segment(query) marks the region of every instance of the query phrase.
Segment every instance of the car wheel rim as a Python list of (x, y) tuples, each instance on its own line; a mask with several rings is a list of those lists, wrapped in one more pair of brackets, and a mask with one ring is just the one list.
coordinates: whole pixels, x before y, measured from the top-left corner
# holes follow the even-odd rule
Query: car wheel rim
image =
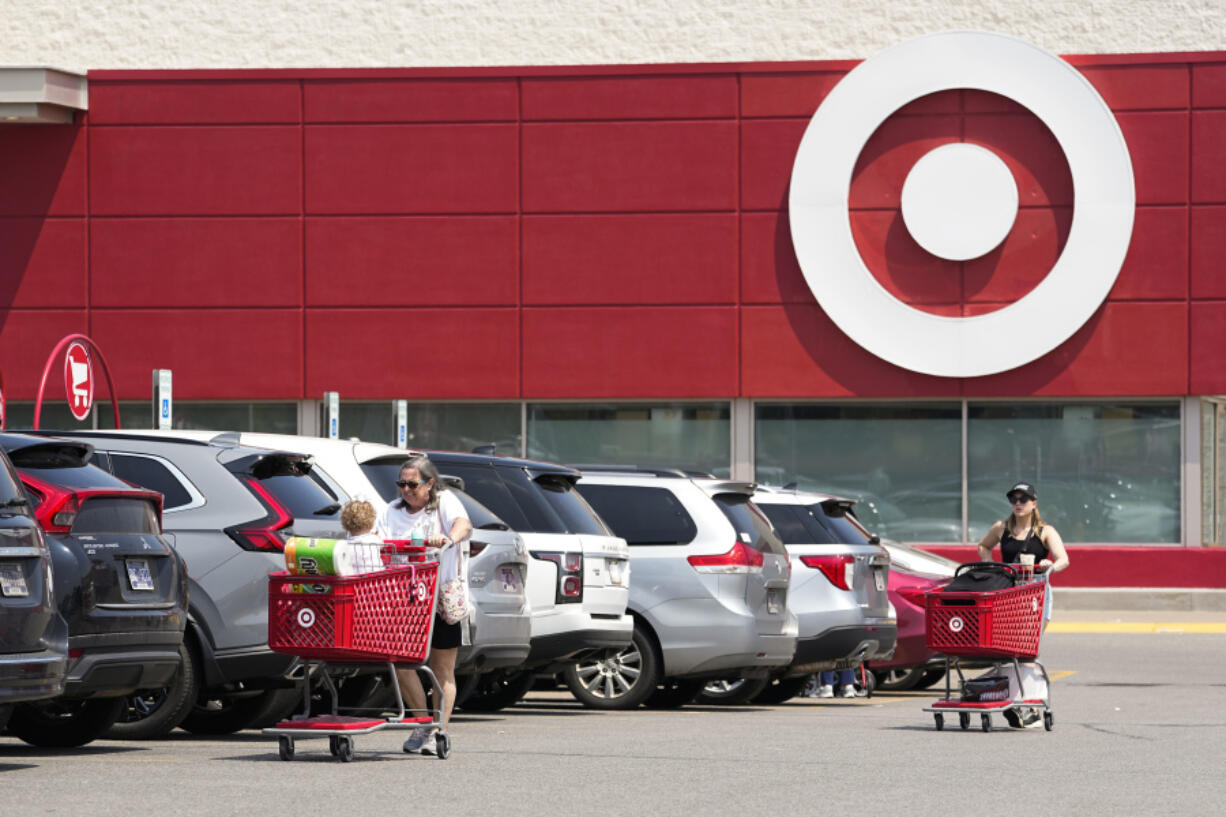
[(704, 692), (709, 695), (716, 696), (726, 696), (735, 692), (745, 683), (744, 679), (736, 679), (734, 680), (717, 680), (708, 682), (704, 687)]
[(576, 673), (581, 684), (588, 693), (596, 697), (611, 700), (624, 696), (634, 687), (642, 673), (642, 657), (639, 651), (632, 647), (607, 657), (576, 665)]

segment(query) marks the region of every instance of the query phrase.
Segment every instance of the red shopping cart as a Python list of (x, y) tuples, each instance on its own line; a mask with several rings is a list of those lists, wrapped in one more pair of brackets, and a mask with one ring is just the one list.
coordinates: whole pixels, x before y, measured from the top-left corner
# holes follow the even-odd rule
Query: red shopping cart
[[(957, 713), (961, 729), (969, 729), (972, 714), (979, 714), (982, 731), (991, 731), (991, 713), (1001, 713), (1016, 726), (1032, 711), (1040, 714), (1046, 731), (1054, 727), (1047, 671), (1037, 659), (1042, 631), (1047, 580), (1043, 577), (1020, 580), (1018, 572), (1012, 565), (987, 562), (961, 565), (955, 574), (955, 580), (966, 571), (977, 570), (989, 576), (996, 573), (1002, 580), (998, 589), (976, 591), (940, 589), (925, 594), (925, 646), (946, 656), (946, 696), (923, 709), (934, 714), (936, 730), (943, 730), (945, 713)], [(984, 659), (991, 670), (968, 682), (962, 671), (962, 660), (981, 665)], [(958, 696), (952, 689), (951, 673), (956, 671), (959, 681)]]
[[(353, 760), (354, 736), (391, 728), (436, 727), (437, 757), (445, 759), (449, 753), (449, 739), (442, 730), (443, 694), (440, 683), (426, 664), (434, 621), (438, 561), (426, 558), (425, 548), (393, 543), (385, 549), (390, 567), (353, 576), (304, 576), (281, 572), (269, 574), (269, 646), (273, 651), (295, 655), (307, 662), (304, 713), (263, 730), (264, 734), (278, 736), (281, 760), (293, 760), (296, 739), (328, 737), (330, 753), (344, 762)], [(390, 717), (343, 713), (360, 711), (338, 705), (339, 694), (330, 670), (347, 671), (360, 664), (382, 664), (387, 668), (397, 707)], [(435, 706), (424, 713), (407, 711), (394, 674), (397, 665), (424, 673), (430, 683)], [(330, 713), (311, 715), (311, 681), (314, 677), (328, 689), (332, 703)]]

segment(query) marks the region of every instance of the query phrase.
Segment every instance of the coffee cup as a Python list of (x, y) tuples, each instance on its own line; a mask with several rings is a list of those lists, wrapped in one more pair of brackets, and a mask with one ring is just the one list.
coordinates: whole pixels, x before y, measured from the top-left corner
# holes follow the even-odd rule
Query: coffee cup
[(1020, 575), (1023, 580), (1030, 580), (1034, 578), (1034, 562), (1035, 558), (1034, 554), (1024, 553), (1019, 555), (1019, 559)]

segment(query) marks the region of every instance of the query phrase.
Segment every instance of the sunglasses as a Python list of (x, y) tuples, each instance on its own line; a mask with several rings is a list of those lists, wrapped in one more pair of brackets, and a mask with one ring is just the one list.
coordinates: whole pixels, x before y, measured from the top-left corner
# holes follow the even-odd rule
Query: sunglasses
[(415, 489), (421, 485), (427, 484), (427, 480), (415, 481), (397, 480), (396, 485), (401, 488), (408, 488)]
[(1008, 497), (1010, 504), (1024, 504), (1029, 501), (1030, 501), (1030, 497), (1023, 495), (1015, 495)]

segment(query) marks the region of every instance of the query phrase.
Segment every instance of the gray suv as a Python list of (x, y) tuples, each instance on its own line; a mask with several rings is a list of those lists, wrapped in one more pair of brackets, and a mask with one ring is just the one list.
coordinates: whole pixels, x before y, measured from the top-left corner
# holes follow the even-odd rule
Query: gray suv
[(676, 470), (577, 466), (584, 472), (577, 489), (615, 532), (629, 543), (633, 576), (628, 607), (634, 618), (633, 644), (614, 654), (584, 658), (567, 667), (563, 677), (574, 695), (588, 707), (623, 710), (644, 703), (650, 706), (679, 706), (695, 697), (708, 679), (735, 677), (765, 679), (791, 662), (797, 643), (797, 618), (788, 609), (790, 567), (787, 552), (764, 515), (751, 500), (752, 484), (697, 476)]
[(219, 433), (207, 441), (160, 432), (61, 432), (62, 437), (86, 441), (95, 447), (94, 464), (131, 483), (163, 494), (163, 530), (187, 565), (190, 588), (186, 662), (166, 686), (143, 689), (129, 699), (128, 711), (107, 734), (113, 738), (161, 737), (178, 726), (200, 734), (223, 734), (285, 717), (300, 701), (301, 661), (267, 649), (267, 573), (285, 569), (283, 546), (289, 536), (337, 537), (343, 535), (339, 522), (340, 496), (337, 488), (312, 470), (309, 458), (302, 454), (240, 445), (238, 433)]

